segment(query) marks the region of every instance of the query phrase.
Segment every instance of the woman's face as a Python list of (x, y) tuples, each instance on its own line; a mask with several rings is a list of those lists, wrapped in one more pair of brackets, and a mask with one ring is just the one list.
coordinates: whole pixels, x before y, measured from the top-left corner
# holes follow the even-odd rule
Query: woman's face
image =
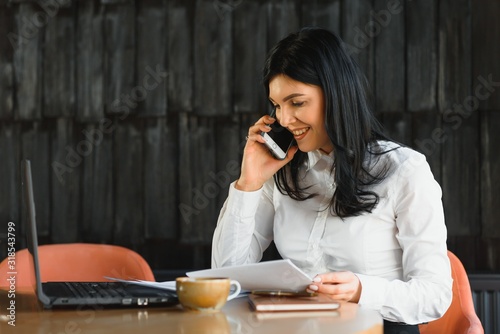
[(283, 75), (276, 75), (269, 83), (269, 99), (276, 108), (276, 117), (280, 124), (292, 132), (300, 150), (303, 152), (308, 152), (319, 149), (329, 154), (334, 148), (326, 132), (325, 123), (325, 117), (324, 98), (322, 90), (319, 86), (311, 85), (294, 80), (287, 76)]

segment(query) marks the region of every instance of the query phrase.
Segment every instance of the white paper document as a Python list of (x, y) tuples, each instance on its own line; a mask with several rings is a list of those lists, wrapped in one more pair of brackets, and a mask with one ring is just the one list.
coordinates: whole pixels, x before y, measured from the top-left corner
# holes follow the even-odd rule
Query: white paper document
[(228, 277), (239, 282), (243, 290), (284, 290), (303, 291), (312, 282), (312, 278), (310, 277), (288, 259), (282, 260), (268, 261), (243, 265), (210, 269), (187, 272), (187, 276), (192, 277)]
[(164, 289), (176, 292), (176, 282), (174, 281), (156, 282), (140, 280), (133, 279), (131, 280), (127, 280), (105, 276), (104, 278), (111, 280), (125, 283), (130, 284), (135, 284), (147, 287), (157, 288)]
[[(281, 290), (304, 291), (313, 279), (310, 277), (288, 259), (285, 260), (275, 260), (236, 266), (225, 267), (213, 269), (209, 269), (187, 272), (186, 275), (190, 277), (228, 277), (239, 282), (243, 291), (260, 290)], [(155, 282), (139, 280), (126, 280), (109, 277), (104, 277), (111, 280), (151, 287), (176, 291), (176, 281)]]

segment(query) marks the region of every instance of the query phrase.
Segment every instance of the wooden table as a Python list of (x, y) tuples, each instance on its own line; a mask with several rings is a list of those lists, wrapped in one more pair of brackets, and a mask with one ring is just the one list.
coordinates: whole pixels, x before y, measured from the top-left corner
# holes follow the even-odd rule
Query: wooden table
[(160, 333), (235, 333), (250, 334), (254, 333), (287, 334), (298, 333), (383, 334), (382, 318), (376, 311), (365, 309), (353, 303), (343, 303), (337, 312), (306, 312), (271, 314), (259, 314), (251, 310), (246, 297), (237, 298), (228, 302), (220, 312), (212, 313), (203, 313), (183, 310), (180, 306), (165, 308), (102, 309), (87, 307), (75, 310), (42, 310), (32, 292), (16, 292), (15, 327), (10, 326), (7, 307), (12, 299), (8, 298), (6, 291), (0, 290), (0, 333), (50, 333), (54, 334), (119, 333), (149, 334)]

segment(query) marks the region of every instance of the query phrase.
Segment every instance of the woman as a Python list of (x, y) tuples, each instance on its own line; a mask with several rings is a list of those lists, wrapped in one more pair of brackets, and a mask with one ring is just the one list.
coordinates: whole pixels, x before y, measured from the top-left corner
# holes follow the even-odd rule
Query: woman
[[(334, 298), (358, 303), (364, 307), (376, 308), (386, 321), (386, 333), (393, 325), (395, 332), (419, 333), (416, 324), (442, 317), (451, 302), (451, 276), (446, 244), (446, 230), (439, 186), (435, 181), (424, 156), (389, 140), (374, 117), (368, 103), (366, 79), (338, 37), (322, 28), (306, 28), (283, 39), (271, 51), (264, 67), (264, 84), (277, 117), (264, 116), (249, 128), (239, 179), (231, 184), (228, 197), (221, 211), (213, 239), (212, 266), (217, 267), (258, 262), (273, 239), (281, 256), (289, 259), (314, 278), (307, 290), (329, 294)], [(297, 145), (291, 148), (284, 160), (274, 159), (265, 146), (262, 135), (276, 119), (294, 135)]]

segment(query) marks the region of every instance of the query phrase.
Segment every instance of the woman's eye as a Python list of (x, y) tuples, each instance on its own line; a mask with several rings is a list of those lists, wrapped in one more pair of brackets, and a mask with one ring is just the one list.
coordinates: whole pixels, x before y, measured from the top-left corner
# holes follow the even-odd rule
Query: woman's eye
[(305, 103), (303, 102), (292, 102), (292, 105), (295, 107), (299, 107), (303, 105)]

